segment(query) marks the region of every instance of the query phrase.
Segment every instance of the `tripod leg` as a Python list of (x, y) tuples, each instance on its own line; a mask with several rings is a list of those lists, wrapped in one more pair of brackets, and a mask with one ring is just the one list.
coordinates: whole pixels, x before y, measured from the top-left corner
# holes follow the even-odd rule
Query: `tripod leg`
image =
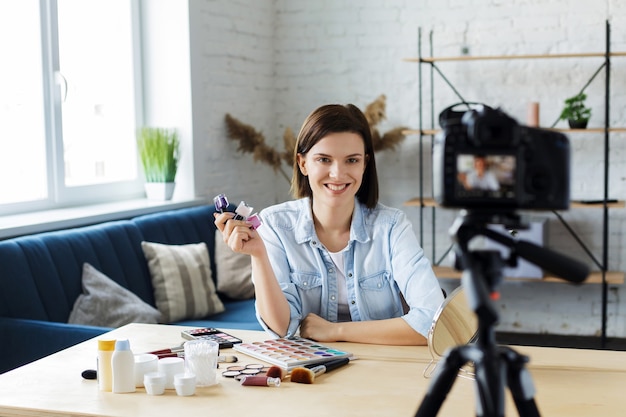
[(540, 415), (534, 399), (535, 391), (534, 384), (530, 372), (524, 367), (528, 361), (528, 357), (520, 354), (511, 349), (506, 347), (502, 347), (502, 355), (508, 364), (507, 378), (507, 382), (519, 414), (522, 417), (539, 417)]
[(422, 402), (414, 417), (432, 417), (436, 415), (439, 410), (457, 377), (459, 369), (468, 362), (466, 349), (467, 351), (468, 346), (459, 346), (448, 351), (443, 358), (441, 363), (437, 366), (437, 370), (434, 376), (427, 392)]
[(505, 402), (504, 387), (504, 370), (502, 367), (502, 362), (498, 356), (497, 351), (487, 346), (484, 346), (480, 348), (481, 355), (477, 355), (474, 361), (476, 389), (476, 398), (477, 416), (484, 417), (499, 417), (504, 416), (504, 406)]

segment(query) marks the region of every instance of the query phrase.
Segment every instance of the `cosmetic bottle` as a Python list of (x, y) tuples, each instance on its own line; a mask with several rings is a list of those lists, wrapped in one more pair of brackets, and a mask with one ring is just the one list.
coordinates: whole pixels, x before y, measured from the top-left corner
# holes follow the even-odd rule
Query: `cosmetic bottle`
[(112, 372), (111, 361), (115, 346), (116, 340), (98, 340), (97, 365), (97, 377), (99, 390), (110, 392), (112, 391)]
[(114, 351), (111, 359), (112, 373), (112, 391), (115, 393), (124, 393), (135, 392), (134, 356), (130, 348), (129, 342), (126, 338), (122, 340), (117, 340), (115, 344), (115, 351)]

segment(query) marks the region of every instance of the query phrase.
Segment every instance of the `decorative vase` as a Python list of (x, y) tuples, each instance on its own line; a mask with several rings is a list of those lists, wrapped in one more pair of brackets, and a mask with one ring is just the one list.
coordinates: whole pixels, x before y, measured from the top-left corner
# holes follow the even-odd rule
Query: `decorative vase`
[(538, 102), (530, 102), (532, 103), (528, 103), (527, 110), (527, 125), (533, 127), (539, 127), (539, 112), (540, 106)]
[(568, 120), (568, 123), (571, 129), (584, 129), (587, 127), (588, 121), (589, 120), (570, 120), (572, 119)]
[(145, 188), (147, 199), (151, 200), (155, 200), (162, 201), (171, 200), (174, 192), (175, 186), (175, 182), (160, 183), (156, 182), (145, 182)]

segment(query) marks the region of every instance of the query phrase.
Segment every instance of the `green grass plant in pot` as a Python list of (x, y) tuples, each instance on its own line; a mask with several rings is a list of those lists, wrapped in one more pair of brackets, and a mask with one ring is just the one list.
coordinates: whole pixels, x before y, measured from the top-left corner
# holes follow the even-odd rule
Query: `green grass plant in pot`
[(562, 120), (567, 120), (571, 129), (582, 129), (586, 128), (591, 115), (591, 109), (585, 106), (585, 102), (587, 95), (582, 92), (565, 100), (565, 105), (561, 113), (560, 118)]
[(176, 130), (170, 128), (144, 127), (139, 130), (137, 140), (137, 144), (146, 182), (145, 187), (148, 199), (155, 200), (171, 200), (174, 191), (176, 174), (180, 157), (180, 141)]

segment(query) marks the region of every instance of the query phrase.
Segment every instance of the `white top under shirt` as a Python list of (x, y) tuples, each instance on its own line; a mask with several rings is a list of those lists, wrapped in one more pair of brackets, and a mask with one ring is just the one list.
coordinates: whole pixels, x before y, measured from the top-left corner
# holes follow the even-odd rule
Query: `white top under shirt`
[(349, 309), (347, 295), (347, 286), (345, 277), (344, 258), (344, 251), (336, 252), (329, 252), (330, 256), (337, 269), (338, 306), (338, 322), (351, 321), (351, 315)]

